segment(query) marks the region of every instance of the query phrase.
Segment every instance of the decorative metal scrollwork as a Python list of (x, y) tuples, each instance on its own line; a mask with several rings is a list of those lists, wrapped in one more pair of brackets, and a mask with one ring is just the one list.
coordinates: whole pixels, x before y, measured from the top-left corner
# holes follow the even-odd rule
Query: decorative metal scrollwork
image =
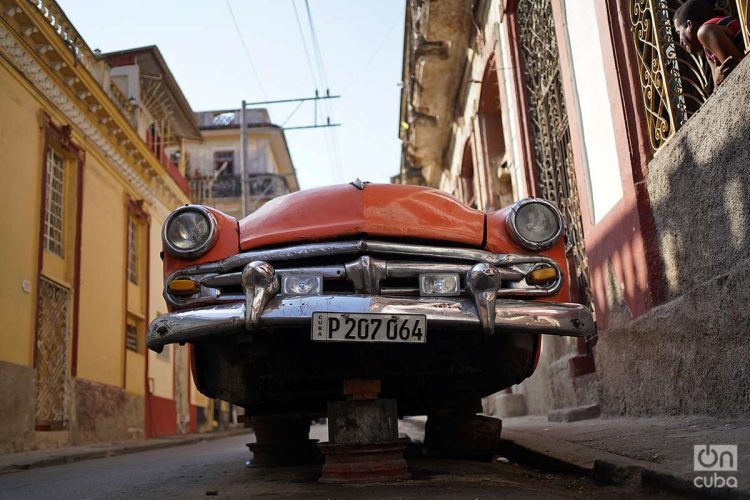
[(518, 26), (530, 120), (532, 125), (535, 166), (539, 194), (559, 207), (565, 220), (566, 228), (566, 253), (573, 263), (579, 301), (594, 310), (589, 277), (588, 263), (585, 250), (583, 227), (575, 175), (569, 125), (560, 72), (560, 61), (550, 0), (522, 0), (518, 7)]
[(40, 283), (38, 304), (37, 365), (36, 425), (52, 430), (64, 429), (67, 423), (67, 389), (68, 363), (70, 290), (42, 277)]
[[(689, 54), (679, 44), (678, 36), (673, 27), (673, 14), (685, 0), (630, 0), (629, 9), (631, 28), (639, 72), (639, 78), (648, 127), (650, 144), (653, 151), (660, 149), (669, 139), (706, 100), (713, 90), (713, 83), (710, 67), (703, 53)], [(717, 15), (737, 15), (734, 0), (719, 0), (716, 5)], [(749, 0), (736, 0), (740, 4)]]

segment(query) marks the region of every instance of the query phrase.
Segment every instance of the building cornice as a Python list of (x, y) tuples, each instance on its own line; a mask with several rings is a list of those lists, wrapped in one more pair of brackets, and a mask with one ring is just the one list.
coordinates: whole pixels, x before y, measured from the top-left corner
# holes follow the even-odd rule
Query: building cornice
[[(62, 17), (55, 18), (56, 4), (50, 3), (49, 7), (38, 7), (38, 2), (0, 0), (4, 14), (13, 13), (9, 17), (27, 21), (30, 26), (20, 34), (5, 17), (0, 25), (0, 47), (10, 62), (83, 134), (115, 165), (122, 176), (138, 194), (161, 212), (169, 212), (172, 207), (188, 202), (188, 198), (153, 154), (114, 100), (105, 91), (91, 73), (97, 71), (96, 64), (106, 64), (91, 60), (93, 55), (85, 45), (72, 43), (71, 37), (59, 21)], [(53, 27), (52, 18), (59, 24)]]

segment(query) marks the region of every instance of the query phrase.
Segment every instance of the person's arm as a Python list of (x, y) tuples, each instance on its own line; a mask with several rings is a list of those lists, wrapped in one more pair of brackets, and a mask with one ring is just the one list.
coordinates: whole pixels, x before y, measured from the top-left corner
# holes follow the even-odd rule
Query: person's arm
[(713, 24), (703, 24), (698, 31), (697, 35), (699, 40), (703, 47), (715, 55), (719, 62), (723, 64), (725, 60), (731, 57), (738, 62), (744, 55), (731, 38), (731, 31), (726, 27)]
[(714, 84), (715, 87), (722, 83), (728, 74), (733, 70), (737, 63), (744, 55), (735, 44), (731, 37), (731, 32), (727, 27), (709, 24), (705, 24), (697, 31), (698, 39), (705, 48), (716, 56), (720, 63), (715, 65), (709, 58), (709, 64), (711, 67)]

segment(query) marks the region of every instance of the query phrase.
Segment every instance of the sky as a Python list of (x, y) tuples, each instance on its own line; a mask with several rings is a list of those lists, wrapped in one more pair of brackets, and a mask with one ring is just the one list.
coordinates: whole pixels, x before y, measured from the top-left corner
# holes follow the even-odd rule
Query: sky
[[(58, 0), (59, 5), (91, 48), (107, 52), (149, 45), (157, 45), (194, 111), (239, 108), (243, 99), (250, 102), (314, 96), (316, 87), (322, 95), (326, 92), (320, 73), (325, 73), (330, 94), (342, 96), (319, 104), (319, 122), (331, 114), (331, 123), (342, 123), (336, 128), (286, 131), (287, 140), (302, 189), (360, 179), (375, 182), (386, 182), (399, 171), (400, 151), (398, 124), (405, 0), (308, 0), (320, 50), (323, 72), (317, 64), (304, 0), (111, 0), (96, 2), (88, 0)], [(314, 124), (314, 106), (309, 102), (295, 110), (296, 104), (267, 106), (274, 123), (291, 127)], [(307, 59), (295, 13), (296, 4), (311, 63)], [(230, 13), (230, 7), (247, 48), (246, 53)]]

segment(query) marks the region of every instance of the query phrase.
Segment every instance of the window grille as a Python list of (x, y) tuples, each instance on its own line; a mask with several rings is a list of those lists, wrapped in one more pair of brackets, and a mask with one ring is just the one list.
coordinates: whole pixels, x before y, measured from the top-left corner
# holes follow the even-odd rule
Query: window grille
[(528, 111), (533, 131), (534, 167), (539, 195), (556, 205), (562, 212), (566, 229), (566, 255), (572, 256), (579, 302), (594, 310), (583, 231), (583, 226), (574, 168), (572, 145), (564, 94), (551, 0), (522, 0), (518, 7), (518, 30), (528, 104)]
[(59, 430), (67, 427), (67, 410), (69, 361), (70, 316), (70, 290), (42, 277), (39, 284), (38, 305), (36, 386), (36, 425), (39, 430)]
[(138, 352), (138, 330), (137, 326), (129, 322), (126, 327), (126, 349), (134, 352)]
[(47, 153), (46, 174), (45, 212), (44, 223), (44, 249), (63, 257), (64, 233), (64, 211), (65, 175), (63, 158), (50, 148)]
[(131, 216), (128, 221), (128, 280), (133, 284), (138, 285), (139, 278), (138, 274), (138, 229), (137, 224)]
[[(673, 14), (686, 0), (629, 0), (630, 29), (636, 54), (639, 79), (651, 149), (656, 153), (672, 136), (704, 103), (713, 90), (713, 81), (709, 65), (703, 53), (689, 54), (679, 45), (679, 36), (673, 28)], [(737, 16), (746, 21), (748, 0), (715, 0), (714, 5), (717, 15)]]

